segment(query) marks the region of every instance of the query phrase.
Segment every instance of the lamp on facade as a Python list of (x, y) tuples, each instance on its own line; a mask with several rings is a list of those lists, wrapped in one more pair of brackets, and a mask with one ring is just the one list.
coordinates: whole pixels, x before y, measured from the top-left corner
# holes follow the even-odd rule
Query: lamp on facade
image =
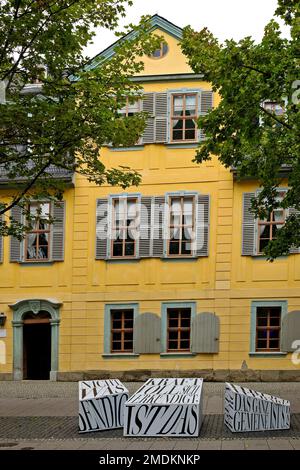
[(0, 313), (0, 327), (3, 327), (5, 325), (6, 319), (7, 318), (5, 314), (4, 313)]

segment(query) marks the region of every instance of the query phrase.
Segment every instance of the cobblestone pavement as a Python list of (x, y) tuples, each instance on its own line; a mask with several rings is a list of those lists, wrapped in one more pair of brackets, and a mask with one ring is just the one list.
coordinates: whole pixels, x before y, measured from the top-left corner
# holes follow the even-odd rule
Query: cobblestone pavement
[[(22, 382), (0, 382), (0, 450), (17, 449), (63, 449), (132, 450), (173, 450), (261, 449), (300, 450), (300, 383), (249, 383), (244, 385), (251, 388), (290, 400), (292, 412), (291, 429), (284, 431), (233, 434), (223, 425), (223, 405), (224, 383), (204, 383), (204, 421), (199, 438), (182, 439), (178, 438), (123, 438), (122, 429), (82, 435), (78, 434), (78, 384), (73, 382), (24, 381)], [(131, 393), (138, 389), (141, 383), (126, 383), (127, 387)]]

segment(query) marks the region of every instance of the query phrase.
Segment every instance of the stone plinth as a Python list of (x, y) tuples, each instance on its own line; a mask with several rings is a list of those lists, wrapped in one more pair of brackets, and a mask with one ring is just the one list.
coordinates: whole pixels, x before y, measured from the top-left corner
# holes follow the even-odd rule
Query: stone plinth
[(224, 409), (224, 424), (233, 432), (243, 432), (256, 431), (277, 430), (290, 429), (290, 403), (289, 401), (256, 391), (234, 384), (226, 383)]
[(171, 379), (150, 379), (125, 403), (124, 436), (176, 436), (187, 437), (198, 436), (202, 423), (202, 393), (203, 379), (180, 379), (173, 378)]
[(128, 398), (128, 391), (120, 381), (112, 379), (113, 380), (103, 380), (83, 381), (79, 382), (79, 431), (80, 433), (120, 428), (124, 425), (124, 405)]

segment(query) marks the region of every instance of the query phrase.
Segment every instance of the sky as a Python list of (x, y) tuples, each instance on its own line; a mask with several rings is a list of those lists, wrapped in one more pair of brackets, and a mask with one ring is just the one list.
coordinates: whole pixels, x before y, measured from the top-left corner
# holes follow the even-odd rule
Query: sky
[[(159, 14), (180, 27), (191, 25), (194, 29), (200, 31), (203, 27), (207, 27), (219, 40), (232, 39), (238, 40), (246, 36), (252, 36), (255, 40), (259, 41), (263, 35), (264, 27), (273, 16), (277, 5), (277, 0), (133, 0), (133, 7), (127, 7), (127, 15), (125, 19), (121, 21), (120, 26), (132, 23), (138, 23), (141, 16), (149, 14), (151, 15)], [(99, 29), (94, 40), (94, 44), (89, 45), (84, 52), (91, 58), (113, 43), (116, 39), (113, 32), (103, 29)], [(287, 29), (284, 34), (287, 35)]]

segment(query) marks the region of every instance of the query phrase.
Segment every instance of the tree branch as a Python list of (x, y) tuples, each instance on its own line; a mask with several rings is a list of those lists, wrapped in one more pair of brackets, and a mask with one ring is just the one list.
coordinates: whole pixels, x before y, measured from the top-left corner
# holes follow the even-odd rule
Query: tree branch
[(48, 160), (48, 161), (39, 171), (35, 176), (28, 184), (24, 189), (19, 195), (18, 197), (13, 200), (13, 202), (0, 211), (0, 215), (4, 214), (5, 213), (20, 202), (24, 196), (32, 187), (38, 179), (44, 172), (51, 162), (51, 160)]
[(260, 106), (260, 109), (266, 114), (270, 117), (274, 119), (275, 121), (279, 123), (285, 127), (290, 130), (293, 130), (293, 127), (292, 127), (283, 121), (282, 121), (276, 117), (277, 116), (272, 113), (270, 113), (262, 106)]

